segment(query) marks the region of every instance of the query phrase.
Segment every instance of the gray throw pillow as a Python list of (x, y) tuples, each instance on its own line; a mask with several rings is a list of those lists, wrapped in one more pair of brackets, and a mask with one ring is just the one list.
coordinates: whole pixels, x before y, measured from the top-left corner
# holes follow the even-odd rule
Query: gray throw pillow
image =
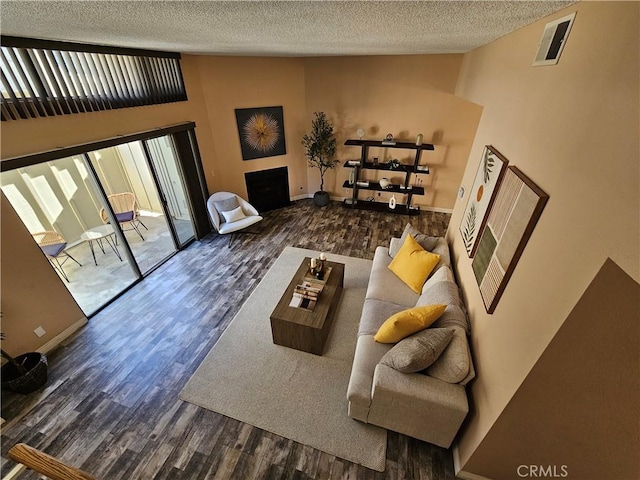
[(233, 210), (239, 207), (240, 205), (236, 196), (232, 196), (225, 199), (216, 201), (213, 202), (215, 207), (219, 214), (221, 220), (223, 223), (225, 219), (221, 212), (228, 212)]
[(390, 246), (389, 255), (394, 258), (402, 246), (409, 235), (412, 235), (419, 245), (420, 244), (426, 251), (432, 251), (435, 247), (438, 241), (438, 237), (434, 237), (424, 234), (418, 230), (409, 223), (407, 223), (400, 239), (400, 242), (396, 242), (396, 244)]
[(448, 345), (454, 333), (454, 328), (446, 328), (434, 329), (428, 328), (410, 336), (400, 341), (385, 354), (379, 362), (398, 371), (405, 373), (415, 373), (426, 369), (436, 361)]
[(460, 329), (453, 329), (456, 330), (448, 346), (436, 361), (432, 365), (428, 367), (425, 373), (430, 376), (451, 384), (456, 384), (464, 380), (468, 375), (470, 368), (469, 350), (464, 330)]

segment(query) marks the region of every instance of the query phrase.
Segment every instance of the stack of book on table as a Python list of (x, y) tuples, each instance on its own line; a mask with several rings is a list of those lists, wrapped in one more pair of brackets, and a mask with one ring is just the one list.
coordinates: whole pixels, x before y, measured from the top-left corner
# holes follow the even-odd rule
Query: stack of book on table
[(295, 287), (291, 302), (290, 302), (289, 306), (309, 310), (313, 310), (320, 294), (323, 288), (323, 284), (305, 280)]

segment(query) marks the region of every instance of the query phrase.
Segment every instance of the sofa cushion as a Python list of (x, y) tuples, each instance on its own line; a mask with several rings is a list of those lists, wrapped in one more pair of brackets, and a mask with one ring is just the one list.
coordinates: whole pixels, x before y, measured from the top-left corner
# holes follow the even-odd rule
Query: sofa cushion
[(391, 345), (378, 343), (374, 341), (373, 335), (363, 335), (358, 337), (347, 391), (347, 397), (349, 401), (349, 415), (362, 421), (366, 422), (368, 411), (371, 401), (371, 396), (374, 372), (380, 360), (391, 347)]
[(416, 303), (418, 305), (423, 305), (435, 303), (454, 304), (452, 305), (461, 306), (461, 300), (459, 294), (459, 289), (456, 283), (449, 281), (440, 281), (424, 287), (420, 296)]
[(434, 268), (434, 273), (430, 276), (423, 286), (422, 293), (436, 283), (444, 281), (455, 282), (453, 274), (449, 266), (443, 266), (436, 270)]
[(460, 385), (449, 384), (419, 373), (407, 374), (399, 372), (385, 365), (378, 364), (375, 369), (372, 390), (372, 399), (367, 418), (367, 422), (405, 434), (445, 448), (449, 448), (468, 412), (468, 404), (465, 388)]
[(367, 299), (373, 298), (380, 300), (402, 305), (406, 308), (415, 306), (416, 302), (419, 298), (419, 294), (413, 291), (388, 268), (389, 265), (393, 259), (388, 254), (388, 248), (380, 246), (376, 248), (366, 294)]
[(449, 304), (444, 313), (433, 323), (432, 327), (434, 328), (457, 327), (462, 329), (468, 335), (470, 332), (467, 315), (459, 306)]
[(447, 305), (429, 305), (427, 306), (415, 307), (398, 312), (387, 319), (382, 325), (374, 337), (375, 341), (382, 343), (395, 343), (412, 334), (426, 328), (434, 322), (444, 311)]
[(389, 269), (394, 273), (410, 288), (417, 293), (421, 293), (423, 285), (431, 272), (438, 262), (440, 257), (423, 249), (415, 240), (411, 235), (409, 235), (398, 253), (389, 265)]
[(389, 255), (393, 258), (396, 256), (399, 250), (406, 240), (407, 236), (412, 235), (414, 238), (425, 250), (430, 251), (435, 247), (439, 237), (435, 237), (429, 236), (421, 232), (409, 223), (408, 222), (400, 238), (400, 242), (390, 242)]
[(385, 321), (393, 315), (403, 310), (407, 309), (407, 306), (371, 298), (372, 299), (366, 299), (363, 306), (358, 329), (358, 336), (365, 335), (375, 335)]
[[(423, 288), (423, 291), (416, 303), (416, 306), (428, 305), (436, 303), (441, 304), (446, 304), (447, 308), (441, 317), (433, 325), (434, 328), (452, 327), (460, 327), (468, 334), (470, 330), (468, 318), (463, 308), (463, 304), (459, 294), (459, 289), (456, 283), (449, 281), (443, 281), (432, 283), (430, 278)], [(444, 266), (433, 275), (443, 276), (438, 272), (449, 268)]]
[(380, 362), (404, 373), (415, 373), (424, 370), (435, 362), (448, 345), (454, 333), (454, 328), (449, 328), (439, 329), (427, 328), (408, 337), (400, 341), (387, 352), (383, 357)]
[(450, 258), (450, 254), (449, 247), (445, 238), (443, 237), (439, 237), (435, 247), (431, 251), (432, 253), (440, 255), (440, 259), (438, 263), (434, 268), (434, 272), (441, 268), (442, 266), (446, 266), (451, 267)]
[(426, 369), (425, 373), (430, 376), (445, 382), (454, 384), (462, 381), (468, 376), (470, 365), (469, 351), (465, 331), (457, 327), (449, 344), (436, 361)]

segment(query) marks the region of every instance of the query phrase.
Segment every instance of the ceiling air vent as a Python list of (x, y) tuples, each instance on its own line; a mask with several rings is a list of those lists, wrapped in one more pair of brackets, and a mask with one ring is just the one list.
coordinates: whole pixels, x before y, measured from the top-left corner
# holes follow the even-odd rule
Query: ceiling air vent
[(537, 54), (533, 63), (534, 66), (549, 65), (557, 64), (577, 12), (571, 14), (546, 24)]

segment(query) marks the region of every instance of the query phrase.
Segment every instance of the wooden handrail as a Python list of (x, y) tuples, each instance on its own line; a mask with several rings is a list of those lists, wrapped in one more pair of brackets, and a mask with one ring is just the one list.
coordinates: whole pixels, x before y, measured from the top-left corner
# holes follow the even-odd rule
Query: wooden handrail
[(13, 446), (8, 452), (8, 456), (16, 462), (24, 465), (28, 468), (37, 472), (47, 477), (52, 480), (96, 480), (95, 478), (80, 470), (66, 465), (55, 458), (23, 443), (20, 443)]

